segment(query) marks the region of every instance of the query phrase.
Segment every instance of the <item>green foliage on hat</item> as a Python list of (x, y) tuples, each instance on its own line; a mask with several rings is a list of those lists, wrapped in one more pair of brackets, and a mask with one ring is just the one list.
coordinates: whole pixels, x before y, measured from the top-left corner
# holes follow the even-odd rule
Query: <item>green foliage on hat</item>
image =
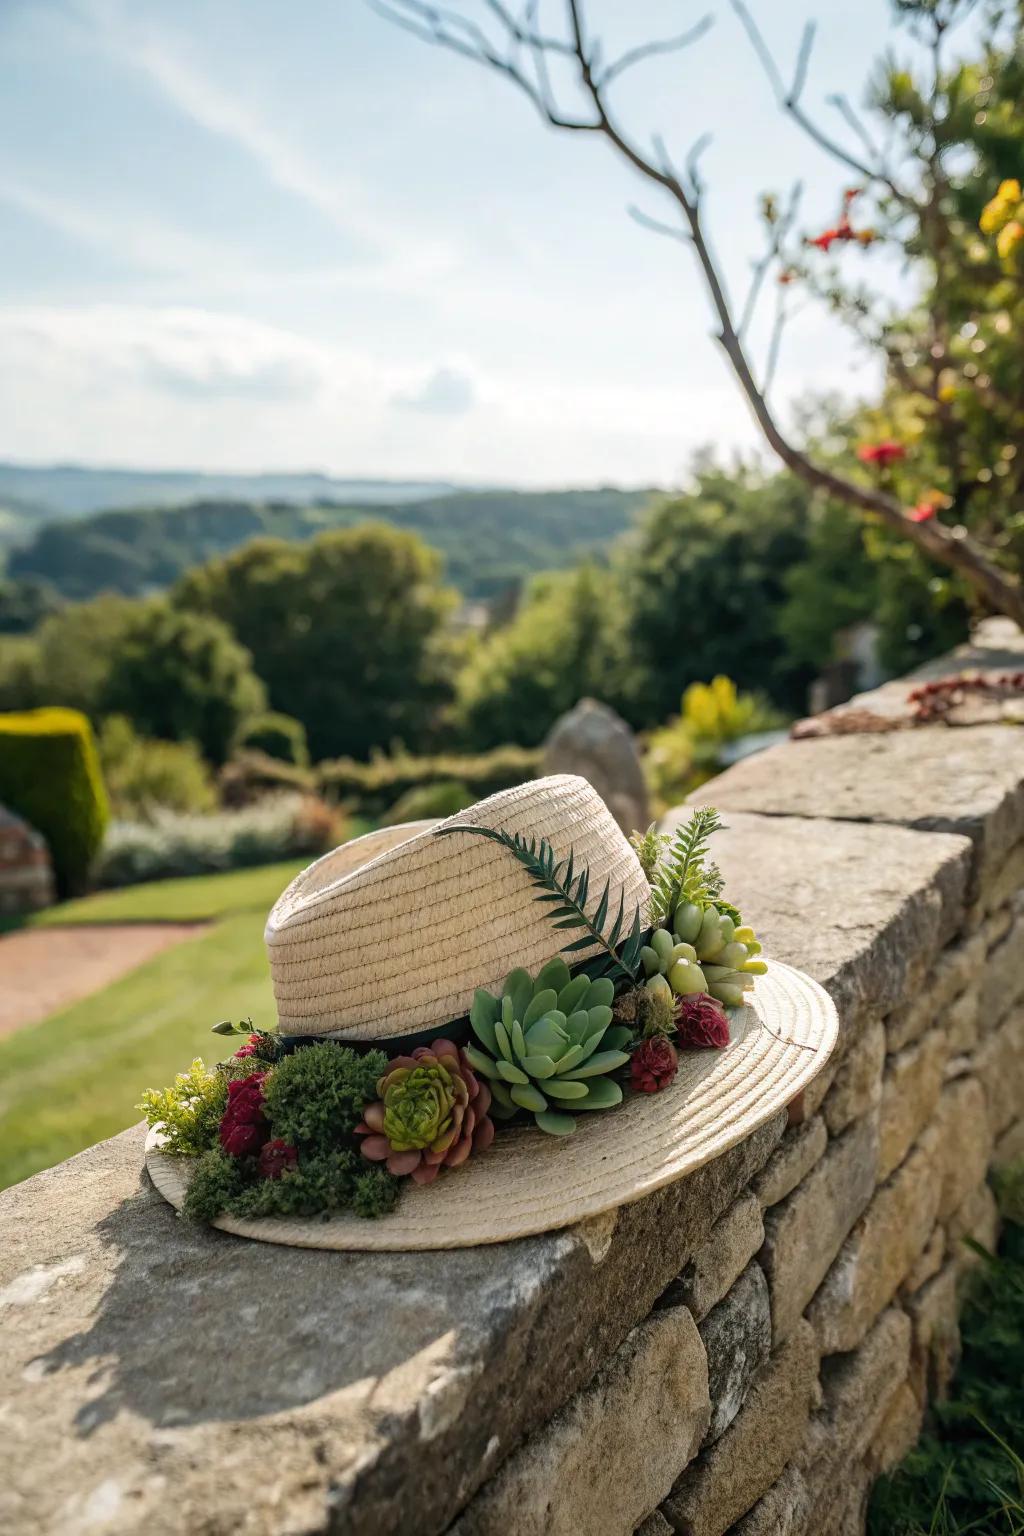
[(146, 1090), (139, 1105), (150, 1127), (159, 1126), (165, 1138), (164, 1150), (172, 1155), (199, 1156), (216, 1144), (220, 1122), (227, 1102), (227, 1076), (215, 1069), (207, 1068), (201, 1058), (196, 1058), (185, 1072), (179, 1073), (171, 1086), (164, 1090)]
[(574, 1115), (581, 1111), (613, 1107), (622, 1101), (622, 1089), (609, 1075), (628, 1063), (629, 1028), (613, 1024), (614, 985), (609, 978), (571, 977), (565, 961), (558, 957), (546, 964), (534, 981), (524, 969), (514, 970), (506, 979), (500, 999), (479, 988), (469, 1018), (479, 1044), (464, 1048), (472, 1067), (488, 1079), (493, 1095), (491, 1115), (506, 1119), (520, 1109), (532, 1113), (539, 1128), (551, 1134), (566, 1135), (575, 1129)]

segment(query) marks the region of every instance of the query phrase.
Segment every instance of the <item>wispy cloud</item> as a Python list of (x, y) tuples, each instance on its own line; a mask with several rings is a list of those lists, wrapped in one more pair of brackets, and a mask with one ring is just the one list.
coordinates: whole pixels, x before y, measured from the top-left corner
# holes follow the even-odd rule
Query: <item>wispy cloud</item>
[(443, 365), (430, 373), (414, 390), (402, 392), (395, 396), (394, 403), (400, 407), (434, 415), (463, 415), (474, 408), (477, 398), (476, 386), (470, 375), (461, 369)]

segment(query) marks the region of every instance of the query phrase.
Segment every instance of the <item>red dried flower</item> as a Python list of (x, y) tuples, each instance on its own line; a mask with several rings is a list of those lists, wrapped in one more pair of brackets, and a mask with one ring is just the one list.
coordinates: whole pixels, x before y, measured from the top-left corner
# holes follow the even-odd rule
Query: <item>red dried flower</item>
[(254, 1055), (260, 1042), (260, 1038), (258, 1034), (251, 1034), (248, 1038), (247, 1042), (237, 1050), (234, 1054), (235, 1059), (250, 1057)]
[(807, 244), (827, 253), (836, 241), (845, 238), (840, 227), (833, 227), (826, 230), (817, 236), (808, 239)]
[(677, 1031), (679, 1044), (682, 1049), (722, 1048), (730, 1043), (728, 1018), (722, 1005), (705, 992), (680, 998), (677, 1016)]
[(263, 1111), (264, 1101), (262, 1087), (266, 1073), (255, 1073), (246, 1078), (233, 1081), (228, 1084), (228, 1102), (220, 1124), (220, 1142), (228, 1155), (238, 1157), (249, 1155), (259, 1150), (267, 1139), (269, 1124)]
[(909, 510), (908, 515), (909, 520), (919, 523), (927, 521), (935, 517), (937, 509), (934, 503), (922, 501)]
[(668, 1085), (677, 1073), (678, 1057), (675, 1047), (663, 1036), (654, 1036), (640, 1042), (631, 1057), (631, 1085), (634, 1090), (646, 1093), (655, 1093)]
[(282, 1174), (296, 1166), (298, 1159), (297, 1150), (282, 1139), (277, 1138), (265, 1143), (260, 1152), (258, 1166), (260, 1176), (267, 1179), (279, 1179)]
[(856, 451), (858, 460), (866, 464), (877, 464), (883, 467), (907, 457), (905, 445), (892, 440), (886, 440), (876, 444), (861, 444)]

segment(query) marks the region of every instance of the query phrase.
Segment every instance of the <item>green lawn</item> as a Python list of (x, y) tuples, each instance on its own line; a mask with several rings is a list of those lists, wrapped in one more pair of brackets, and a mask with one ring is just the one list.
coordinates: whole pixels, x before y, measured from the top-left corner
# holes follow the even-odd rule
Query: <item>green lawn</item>
[(232, 1042), (209, 1033), (219, 1019), (251, 1016), (255, 1023), (271, 1024), (276, 1020), (262, 935), (267, 911), (302, 863), (288, 863), (194, 879), (157, 882), (103, 894), (62, 906), (32, 920), (38, 924), (211, 919), (211, 929), (164, 952), (104, 990), (0, 1041), (0, 1189), (25, 1178), (130, 1125), (140, 1117), (135, 1107), (144, 1088), (164, 1084), (197, 1053), (216, 1060), (231, 1052)]

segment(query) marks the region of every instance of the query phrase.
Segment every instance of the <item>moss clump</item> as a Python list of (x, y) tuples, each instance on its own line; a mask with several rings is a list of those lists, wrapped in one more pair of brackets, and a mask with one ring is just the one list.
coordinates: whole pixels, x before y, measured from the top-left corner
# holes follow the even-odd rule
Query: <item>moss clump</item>
[(387, 1057), (379, 1050), (361, 1055), (331, 1042), (321, 1042), (300, 1048), (280, 1060), (264, 1086), (265, 1110), (275, 1135), (298, 1149), (301, 1157), (304, 1151), (329, 1152), (350, 1141), (366, 1104), (377, 1098), (376, 1084), (387, 1068)]

